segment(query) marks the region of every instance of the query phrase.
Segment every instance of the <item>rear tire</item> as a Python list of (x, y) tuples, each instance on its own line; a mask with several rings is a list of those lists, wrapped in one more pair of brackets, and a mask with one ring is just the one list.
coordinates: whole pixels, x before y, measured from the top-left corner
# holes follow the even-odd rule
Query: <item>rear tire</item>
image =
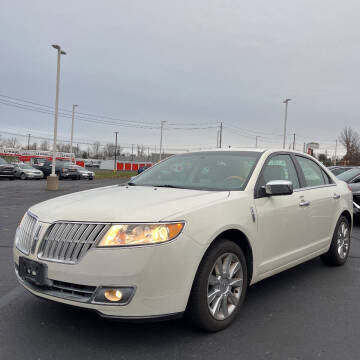
[(339, 219), (335, 228), (335, 229), (330, 247), (327, 253), (321, 255), (321, 259), (326, 265), (333, 266), (339, 266), (344, 265), (348, 257), (350, 249), (350, 225), (348, 219), (342, 215)]
[(226, 239), (218, 239), (208, 250), (204, 256), (198, 269), (193, 285), (185, 316), (190, 322), (197, 327), (207, 331), (213, 332), (221, 330), (230, 325), (235, 318), (241, 307), (245, 298), (248, 281), (248, 275), (245, 257), (240, 247), (233, 242)]

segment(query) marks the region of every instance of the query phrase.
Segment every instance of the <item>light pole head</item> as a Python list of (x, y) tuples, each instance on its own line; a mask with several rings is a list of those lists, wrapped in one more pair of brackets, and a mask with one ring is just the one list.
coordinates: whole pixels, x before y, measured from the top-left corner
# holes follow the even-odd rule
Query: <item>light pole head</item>
[(283, 101), (283, 103), (287, 103), (293, 99), (287, 98)]
[(60, 46), (56, 44), (53, 44), (52, 47), (59, 51), (61, 55), (66, 55), (66, 52), (62, 50)]

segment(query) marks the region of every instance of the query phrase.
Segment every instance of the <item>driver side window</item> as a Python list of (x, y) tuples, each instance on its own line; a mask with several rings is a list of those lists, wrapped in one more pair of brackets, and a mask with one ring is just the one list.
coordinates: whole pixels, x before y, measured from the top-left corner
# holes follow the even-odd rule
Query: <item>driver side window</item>
[(284, 180), (291, 181), (293, 185), (293, 189), (299, 189), (299, 182), (295, 167), (290, 156), (291, 155), (281, 154), (274, 156), (267, 162), (262, 171), (259, 185), (260, 187), (265, 186), (266, 183), (273, 180)]

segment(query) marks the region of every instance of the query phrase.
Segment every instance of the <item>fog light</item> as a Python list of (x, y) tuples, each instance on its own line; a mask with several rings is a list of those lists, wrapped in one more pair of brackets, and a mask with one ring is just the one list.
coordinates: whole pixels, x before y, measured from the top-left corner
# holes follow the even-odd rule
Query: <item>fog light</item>
[(103, 286), (98, 288), (95, 295), (94, 299), (91, 301), (94, 303), (106, 304), (111, 305), (126, 305), (130, 302), (134, 295), (136, 289), (135, 286), (131, 287), (107, 287)]
[(117, 302), (121, 300), (122, 298), (122, 292), (118, 289), (109, 289), (104, 292), (104, 294), (105, 298), (110, 301), (113, 302)]

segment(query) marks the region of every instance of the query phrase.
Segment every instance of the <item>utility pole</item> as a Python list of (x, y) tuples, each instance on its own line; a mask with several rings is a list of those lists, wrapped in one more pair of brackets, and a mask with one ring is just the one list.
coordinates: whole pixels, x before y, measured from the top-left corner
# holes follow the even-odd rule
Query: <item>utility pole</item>
[(294, 132), (293, 137), (293, 150), (295, 150), (295, 143), (296, 139), (296, 135)]
[(150, 149), (148, 145), (148, 162), (150, 158)]
[(219, 130), (217, 130), (217, 134), (216, 147), (217, 149), (219, 146)]
[(222, 146), (222, 134), (223, 128), (223, 124), (221, 121), (220, 125), (219, 136), (219, 148), (223, 147)]
[(60, 67), (61, 55), (66, 55), (66, 52), (62, 50), (59, 45), (53, 45), (51, 46), (57, 50), (57, 64), (56, 87), (55, 107), (54, 116), (54, 127), (53, 144), (52, 167), (51, 175), (47, 178), (47, 190), (58, 190), (58, 178), (55, 172), (56, 163), (57, 145), (56, 147), (57, 141), (57, 137), (58, 115), (59, 93), (60, 77)]
[(258, 146), (258, 140), (259, 136), (256, 136), (255, 144), (255, 148), (259, 147)]
[(336, 138), (335, 151), (335, 165), (337, 165), (337, 149), (338, 141)]
[(117, 146), (118, 132), (115, 132), (115, 146), (114, 161), (114, 172), (117, 171)]
[(288, 102), (292, 100), (288, 98), (287, 98), (282, 102), (285, 104), (285, 108), (284, 125), (283, 142), (283, 149), (285, 149), (286, 140), (286, 136), (287, 120), (288, 106)]
[(74, 104), (72, 106), (72, 123), (71, 132), (70, 147), (70, 151), (72, 155), (73, 153), (73, 142), (74, 126), (75, 109), (78, 105)]
[(131, 158), (131, 171), (133, 168), (133, 157), (134, 159), (133, 152), (134, 144), (132, 144), (131, 147), (132, 147)]
[(30, 150), (30, 140), (31, 134), (28, 134), (28, 144), (27, 149)]
[(162, 149), (163, 143), (162, 145), (163, 139), (163, 129), (165, 121), (161, 121), (161, 125), (160, 140), (160, 148), (159, 161), (161, 161), (162, 157)]

